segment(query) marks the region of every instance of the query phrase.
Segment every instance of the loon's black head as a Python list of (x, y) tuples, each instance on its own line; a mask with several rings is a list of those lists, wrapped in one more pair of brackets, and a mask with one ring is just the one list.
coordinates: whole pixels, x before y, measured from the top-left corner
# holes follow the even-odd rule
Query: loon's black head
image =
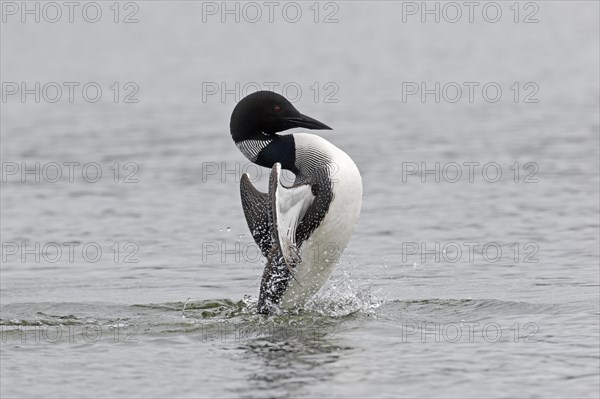
[(233, 140), (237, 143), (247, 140), (266, 140), (275, 138), (277, 132), (285, 131), (292, 128), (301, 127), (318, 130), (331, 130), (330, 127), (312, 118), (302, 114), (283, 96), (270, 91), (258, 91), (243, 98), (235, 107), (232, 114), (230, 124), (230, 129)]

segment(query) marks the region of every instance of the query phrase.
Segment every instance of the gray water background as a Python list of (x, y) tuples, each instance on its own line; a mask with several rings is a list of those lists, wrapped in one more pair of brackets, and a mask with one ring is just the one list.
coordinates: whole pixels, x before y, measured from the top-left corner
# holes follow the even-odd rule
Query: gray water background
[[(4, 170), (1, 197), (1, 395), (7, 397), (599, 397), (599, 57), (599, 3), (590, 1), (536, 1), (538, 23), (514, 23), (510, 2), (498, 2), (504, 14), (498, 23), (486, 22), (477, 11), (474, 22), (420, 21), (420, 15), (402, 17), (402, 2), (334, 2), (314, 24), (310, 2), (299, 2), (304, 17), (292, 24), (276, 12), (274, 22), (220, 21), (219, 16), (203, 15), (203, 2), (142, 1), (135, 8), (121, 9), (120, 19), (133, 10), (138, 23), (113, 23), (112, 2), (100, 2), (104, 15), (99, 23), (87, 23), (76, 11), (74, 23), (20, 22), (18, 14), (1, 23), (1, 82), (80, 82), (98, 82), (104, 94), (96, 104), (85, 101), (77, 89), (75, 100), (52, 103), (10, 96), (1, 105), (1, 153)], [(239, 170), (252, 170), (229, 138), (228, 119), (238, 97), (202, 96), (208, 81), (234, 89), (235, 84), (278, 82), (277, 91), (290, 82), (302, 88), (296, 107), (335, 129), (318, 133), (351, 155), (361, 170), (364, 186), (363, 210), (355, 235), (325, 290), (300, 314), (264, 319), (253, 314), (263, 263), (254, 257), (238, 194)], [(504, 91), (498, 103), (487, 102), (477, 89), (472, 103), (464, 96), (456, 103), (412, 96), (403, 101), (402, 82), (442, 82), (496, 82)], [(73, 182), (64, 177), (56, 183), (6, 174), (6, 167), (71, 162), (96, 163), (104, 173), (97, 183), (86, 182), (78, 165)], [(437, 183), (433, 174), (402, 175), (411, 166), (433, 168), (436, 162), (442, 167), (454, 162), (464, 166), (461, 180), (451, 184), (452, 170)], [(494, 184), (482, 178), (482, 166), (493, 161), (501, 167), (502, 178)], [(36, 243), (50, 252), (35, 255), (7, 254), (14, 244), (35, 248)], [(408, 255), (412, 243), (449, 249), (446, 253)], [(80, 249), (91, 242), (103, 250), (98, 262), (85, 258)], [(137, 103), (123, 103), (126, 82), (138, 85)], [(482, 256), (485, 243), (497, 243), (503, 251), (498, 259)], [(524, 103), (524, 83), (537, 84), (536, 103)], [(464, 162), (480, 163), (471, 183)], [(522, 91), (516, 103), (509, 87), (518, 81)], [(119, 102), (113, 102), (112, 82), (121, 84)], [(78, 244), (71, 262), (63, 242)], [(59, 243), (64, 251), (57, 262), (55, 253), (48, 243)], [(336, 23), (321, 22), (337, 6)], [(464, 243), (479, 243), (471, 260)], [(532, 11), (520, 2), (520, 21)], [(520, 175), (515, 183), (513, 163), (519, 162)], [(114, 182), (114, 162), (119, 162), (118, 183)], [(321, 90), (316, 100), (312, 88), (316, 81)], [(265, 189), (265, 172), (257, 186)]]

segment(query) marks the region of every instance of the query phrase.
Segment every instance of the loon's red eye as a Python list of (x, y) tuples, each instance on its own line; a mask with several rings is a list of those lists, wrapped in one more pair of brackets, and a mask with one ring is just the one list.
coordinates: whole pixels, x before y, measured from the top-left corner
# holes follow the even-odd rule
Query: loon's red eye
[(280, 106), (275, 106), (274, 109), (275, 112), (280, 112), (281, 109)]

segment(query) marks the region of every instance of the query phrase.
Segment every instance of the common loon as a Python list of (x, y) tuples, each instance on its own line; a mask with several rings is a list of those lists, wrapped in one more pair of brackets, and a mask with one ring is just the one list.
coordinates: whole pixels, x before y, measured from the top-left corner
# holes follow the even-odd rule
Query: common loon
[[(332, 130), (329, 126), (300, 113), (285, 97), (270, 91), (258, 91), (245, 97), (236, 105), (231, 116), (230, 129), (233, 140), (243, 155), (255, 164), (271, 169), (267, 194), (260, 192), (251, 183), (247, 173), (242, 176), (240, 185), (242, 205), (248, 226), (254, 239), (267, 261), (262, 278), (257, 311), (263, 314), (277, 313), (281, 310), (300, 307), (323, 286), (351, 237), (360, 213), (362, 201), (362, 180), (358, 168), (347, 154), (320, 136), (304, 133), (281, 135), (276, 133), (294, 128), (301, 127), (313, 130)], [(283, 185), (280, 180), (282, 168), (295, 173), (295, 183), (289, 187)]]

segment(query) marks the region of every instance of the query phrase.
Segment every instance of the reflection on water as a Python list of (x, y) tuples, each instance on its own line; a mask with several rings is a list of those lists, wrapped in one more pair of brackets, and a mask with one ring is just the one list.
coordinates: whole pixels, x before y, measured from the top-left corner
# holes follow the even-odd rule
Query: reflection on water
[(305, 385), (317, 381), (325, 383), (331, 379), (335, 373), (330, 365), (335, 363), (343, 356), (345, 351), (352, 351), (351, 347), (342, 344), (338, 332), (342, 321), (330, 320), (324, 320), (308, 325), (303, 325), (299, 323), (291, 323), (286, 326), (275, 327), (272, 334), (245, 342), (236, 348), (244, 352), (237, 354), (235, 360), (246, 364), (250, 362), (251, 366), (247, 375), (248, 389), (231, 391), (243, 396), (249, 392), (255, 392), (255, 396), (261, 396), (267, 393), (271, 395), (294, 396), (301, 393)]

